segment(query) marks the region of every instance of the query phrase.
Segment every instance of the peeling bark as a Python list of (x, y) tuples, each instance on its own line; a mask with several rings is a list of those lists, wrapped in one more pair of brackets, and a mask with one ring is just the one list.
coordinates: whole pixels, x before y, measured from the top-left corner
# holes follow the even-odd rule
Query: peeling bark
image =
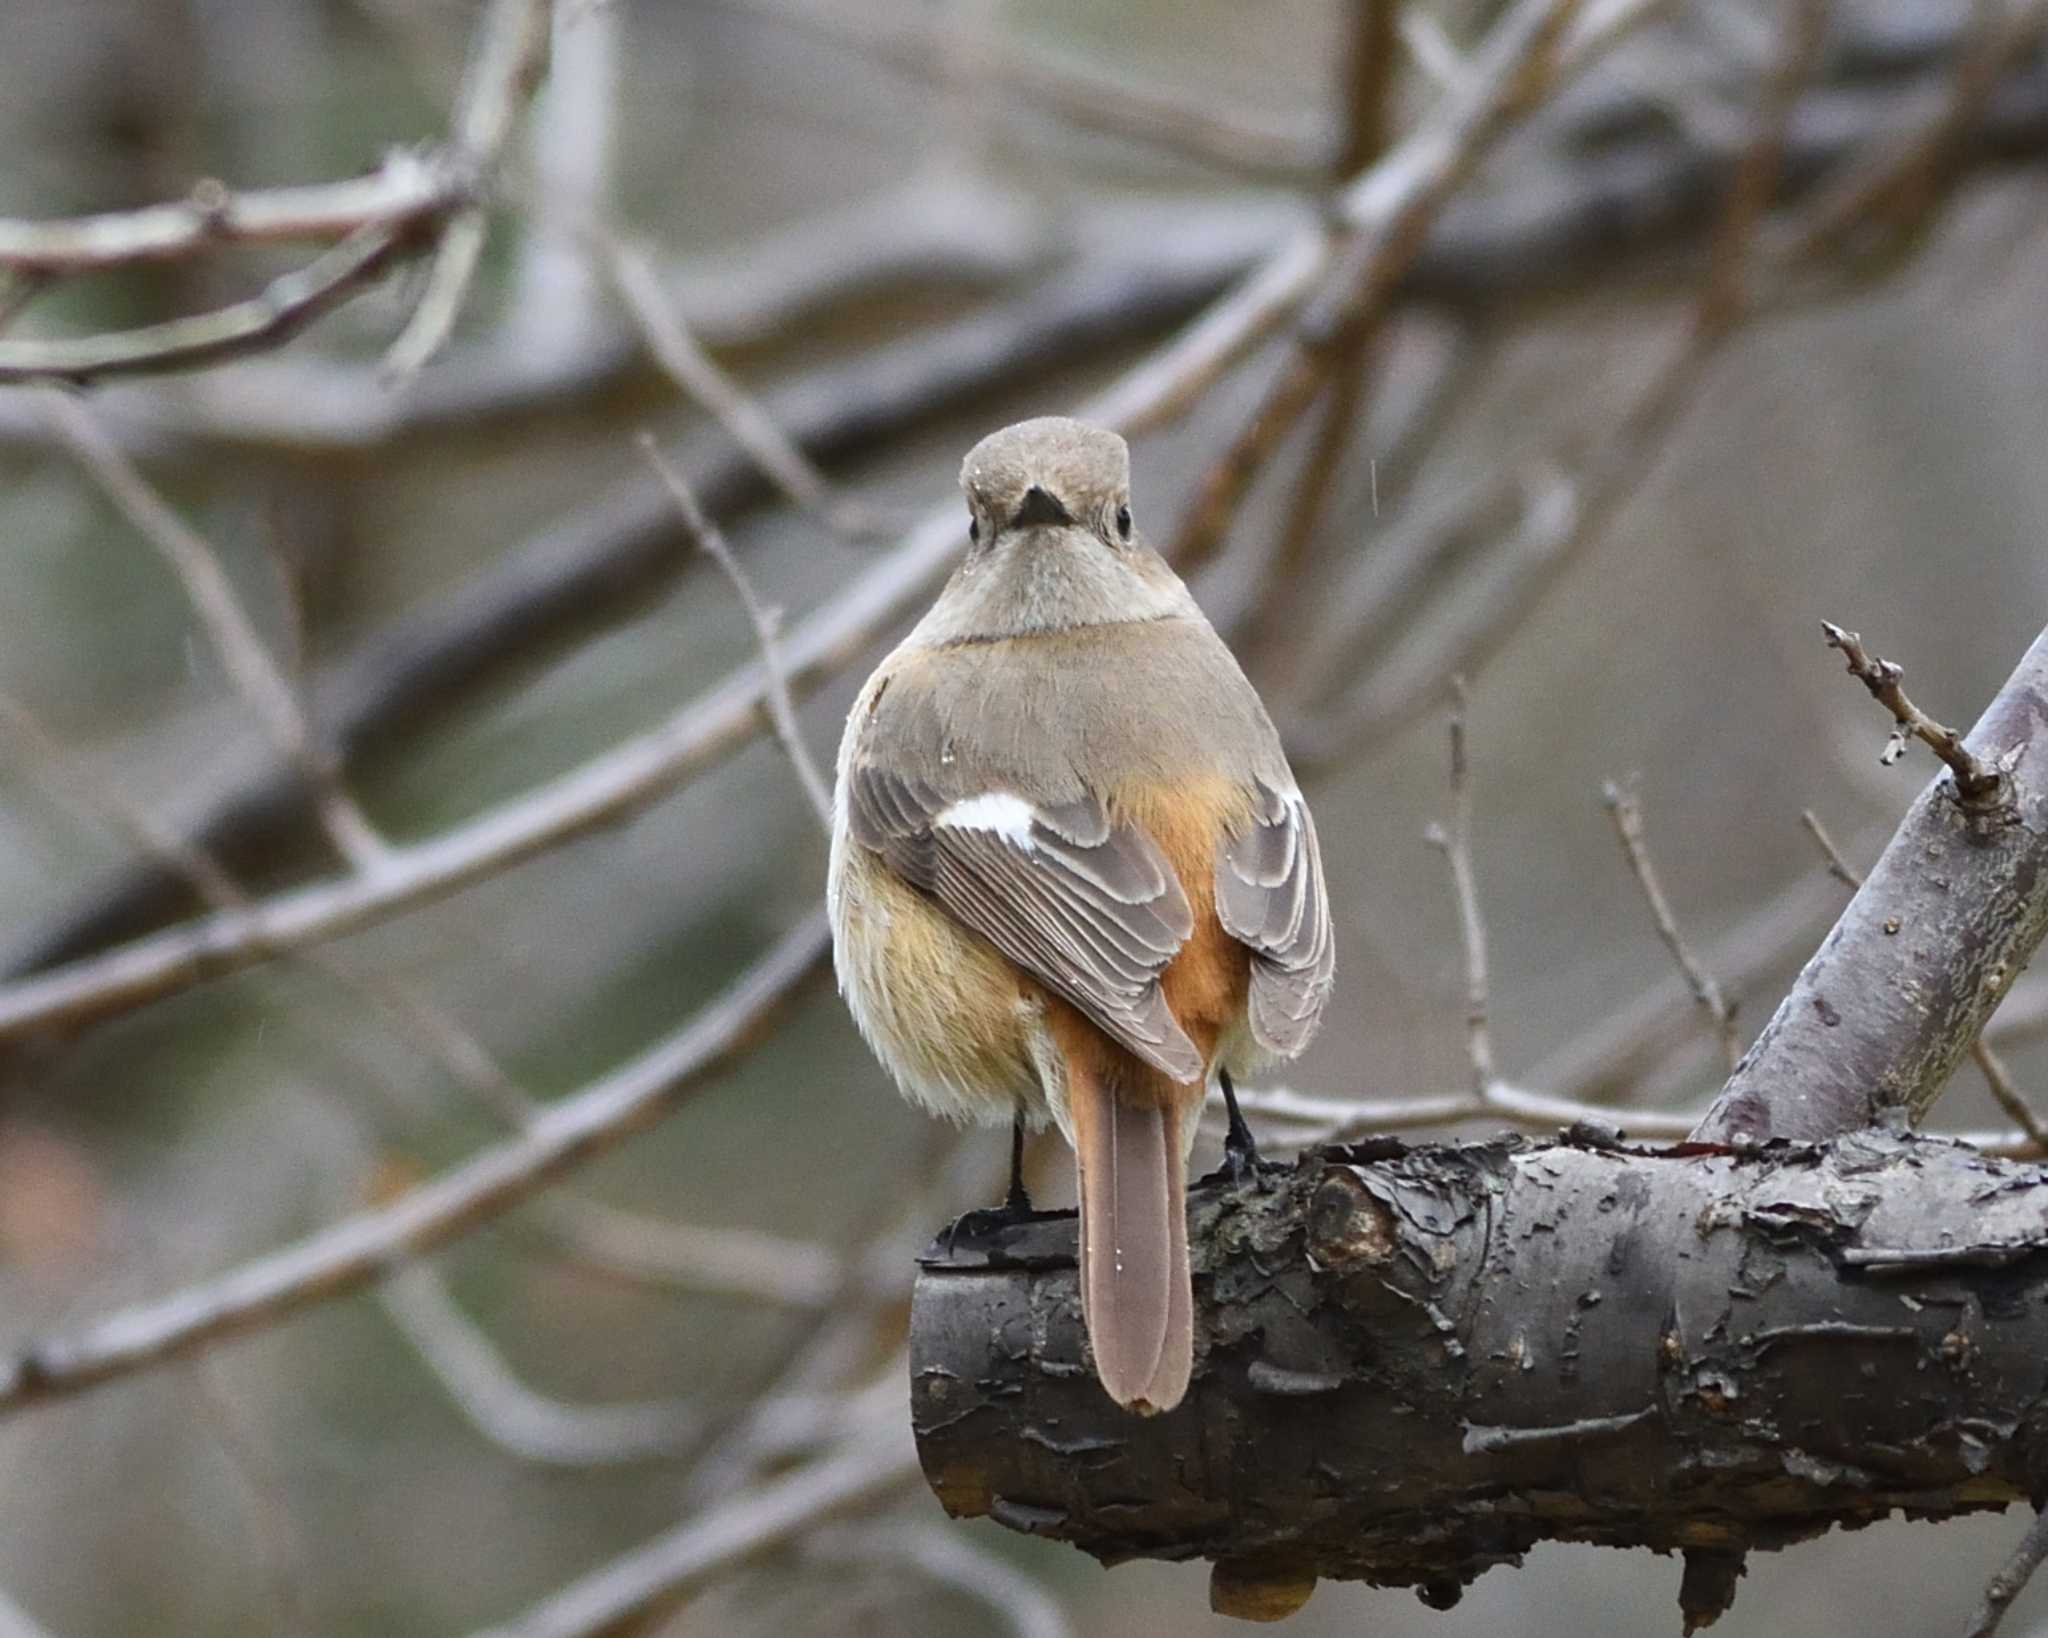
[(1706, 1142), (1815, 1141), (1874, 1123), (1920, 1120), (2048, 931), (2048, 631), (2036, 640), (1964, 743), (1968, 750), (2001, 770), (1998, 786), (1978, 799), (1965, 800), (1945, 770), (1922, 792), (1837, 924), (1805, 968), (1693, 1134)]
[(2048, 1175), (1938, 1140), (1866, 1132), (1817, 1148), (1646, 1151), (1521, 1140), (1409, 1149), (1393, 1143), (1322, 1152), (1244, 1188), (1206, 1181), (1190, 1195), (1199, 1320), (1196, 1381), (1171, 1414), (1140, 1420), (1113, 1406), (1088, 1370), (1076, 1290), (1072, 1215), (1050, 1213), (929, 1255), (916, 1286), (912, 1326), (913, 1417), (925, 1475), (949, 1511), (1072, 1542), (1103, 1560), (1211, 1558), (1216, 1607), (1263, 1619), (1296, 1607), (1320, 1575), (1415, 1587), (1428, 1603), (1448, 1606), (1474, 1577), (1548, 1539), (1683, 1552), (1686, 1622), (1706, 1625), (1730, 1600), (1743, 1555), (1904, 1512), (1938, 1519), (2048, 1494)]

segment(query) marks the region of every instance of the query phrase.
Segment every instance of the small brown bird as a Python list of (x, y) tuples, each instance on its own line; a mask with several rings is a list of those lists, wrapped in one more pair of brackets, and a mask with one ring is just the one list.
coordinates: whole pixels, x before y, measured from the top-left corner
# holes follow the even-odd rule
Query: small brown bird
[(1124, 439), (1073, 420), (1043, 417), (985, 437), (963, 463), (971, 549), (930, 612), (869, 679), (853, 706), (840, 749), (828, 898), (840, 986), (863, 1033), (908, 1097), (940, 1116), (1013, 1125), (1011, 1210), (1027, 1210), (1019, 1172), (1023, 1131), (1054, 1123), (1074, 1147), (1078, 1170), (1083, 1311), (1099, 1378), (1116, 1402), (1149, 1413), (1180, 1401), (1192, 1371), (1192, 1301), (1186, 1240), (1185, 1165), (1212, 1074), (1229, 1100), (1233, 1166), (1255, 1161), (1230, 1078), (1303, 1050), (1333, 983), (1333, 943), (1315, 827), (1261, 700), (1179, 579), (1133, 529)]

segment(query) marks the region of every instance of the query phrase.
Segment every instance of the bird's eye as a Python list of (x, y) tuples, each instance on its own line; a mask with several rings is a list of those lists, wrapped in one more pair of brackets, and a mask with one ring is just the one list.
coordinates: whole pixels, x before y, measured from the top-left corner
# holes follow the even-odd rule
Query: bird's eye
[(980, 535), (980, 530), (978, 517), (970, 517), (969, 534), (970, 541), (978, 542)]
[(1120, 538), (1126, 541), (1130, 539), (1132, 531), (1132, 517), (1128, 505), (1122, 505), (1117, 511), (1115, 521), (1117, 530)]

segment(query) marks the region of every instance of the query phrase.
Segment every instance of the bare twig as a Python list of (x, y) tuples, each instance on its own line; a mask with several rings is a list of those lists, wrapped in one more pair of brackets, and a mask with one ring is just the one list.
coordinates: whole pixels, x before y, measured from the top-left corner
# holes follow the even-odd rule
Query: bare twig
[(882, 1565), (907, 1567), (932, 1580), (963, 1593), (993, 1612), (1015, 1638), (1072, 1638), (1073, 1628), (1057, 1600), (1040, 1583), (995, 1554), (974, 1546), (965, 1533), (936, 1523), (906, 1522), (878, 1525), (836, 1525), (811, 1533), (803, 1543), (806, 1557), (842, 1566)]
[[(1303, 461), (1273, 554), (1262, 570), (1263, 586), (1240, 647), (1249, 668), (1271, 686), (1283, 687), (1298, 647), (1289, 637), (1298, 627), (1310, 577), (1305, 572), (1313, 555), (1334, 484), (1355, 437), (1379, 350), (1363, 343), (1349, 349), (1333, 368), (1309, 452)], [(1335, 164), (1339, 176), (1353, 175), (1375, 161), (1385, 148), (1394, 82), (1397, 0), (1354, 0), (1346, 27), (1342, 138)]]
[(219, 362), (273, 345), (291, 336), (356, 293), (398, 258), (416, 249), (415, 237), (400, 229), (372, 226), (360, 229), (309, 265), (273, 280), (258, 296), (211, 311), (127, 330), (73, 338), (0, 340), (0, 385), (50, 379), (81, 382), (104, 376), (182, 369)]
[(1659, 936), (1684, 975), (1698, 1003), (1716, 1028), (1730, 1072), (1742, 1056), (1734, 1005), (1727, 1000), (1719, 984), (1691, 950), (1679, 928), (1650, 856), (1640, 803), (1633, 790), (1610, 780), (1603, 788), (1603, 800), (1627, 860), (1648, 905)]
[(573, 369), (575, 358), (594, 343), (602, 346), (601, 277), (582, 233), (583, 224), (610, 216), (621, 112), (620, 78), (625, 52), (625, 23), (621, 6), (557, 5), (552, 18), (548, 78), (524, 127), (525, 185), (518, 198), (522, 216), (516, 260), (494, 342)]
[(2048, 1556), (2048, 1510), (2039, 1511), (2012, 1553), (1991, 1578), (1964, 1631), (1964, 1638), (1991, 1638), (1998, 1630), (2011, 1606)]
[(588, 1405), (571, 1404), (537, 1393), (518, 1378), (483, 1329), (463, 1313), (434, 1269), (414, 1264), (387, 1280), (378, 1294), (384, 1310), (467, 1419), (484, 1436), (519, 1459), (547, 1466), (588, 1467), (641, 1462), (671, 1457), (689, 1443), (702, 1421), (701, 1409), (683, 1402)]
[[(2048, 1126), (2019, 1090), (2007, 1063), (1981, 1035), (1971, 1045), (1970, 1053), (1998, 1104), (2042, 1153), (2048, 1153)], [(1830, 875), (1854, 892), (1862, 886), (1862, 876), (1849, 865), (1819, 818), (1809, 809), (1801, 814), (1802, 822), (1826, 860)]]
[(1803, 224), (1790, 238), (1781, 258), (1789, 267), (1811, 262), (1836, 252), (1858, 234), (1875, 228), (1893, 244), (1905, 240), (1933, 213), (1951, 179), (1969, 133), (1987, 118), (1994, 90), (2010, 66), (2039, 39), (2048, 21), (2048, 5), (2041, 0), (2024, 0), (2018, 5), (1975, 6), (1940, 105), (1931, 117), (1900, 122), (1868, 152), (1827, 180)]
[(948, 43), (929, 18), (910, 8), (891, 16), (870, 2), (857, 8), (805, 0), (726, 0), (746, 12), (819, 33), (918, 77), (938, 83), (965, 67), (978, 84), (1074, 124), (1173, 152), (1243, 174), (1297, 181), (1323, 168), (1329, 143), (1320, 128), (1296, 123), (1280, 126), (1104, 72), (1079, 60), (1006, 44), (1002, 50), (975, 51), (965, 63), (949, 55)]
[[(535, 1203), (535, 1225), (554, 1248), (603, 1272), (670, 1289), (706, 1291), (799, 1308), (819, 1308), (845, 1293), (854, 1272), (845, 1259), (819, 1246), (757, 1231), (673, 1223), (561, 1193)], [(20, 702), (0, 691), (0, 729), (16, 741), (57, 795), (187, 880), (202, 900), (224, 914), (244, 910), (251, 900), (212, 853), (185, 840), (143, 805), (61, 746)], [(372, 1007), (458, 1085), (514, 1130), (529, 1131), (546, 1107), (515, 1083), (477, 1037), (414, 991), (326, 950), (278, 953), (325, 977)], [(894, 1274), (867, 1268), (866, 1277), (879, 1284)]]
[(669, 1222), (572, 1195), (538, 1200), (532, 1209), (558, 1250), (605, 1273), (672, 1290), (707, 1293), (803, 1309), (822, 1309), (864, 1285), (872, 1293), (899, 1288), (898, 1270), (878, 1260), (852, 1259), (822, 1245), (746, 1228)]
[(1416, 67), (1442, 94), (1453, 90), (1470, 73), (1470, 66), (1433, 11), (1414, 5), (1403, 5), (1398, 8), (1398, 33), (1401, 44)]
[(272, 243), (311, 239), (338, 239), (370, 227), (400, 232), (427, 224), (469, 196), (458, 170), (436, 154), (403, 149), (392, 152), (373, 174), (341, 181), (236, 193), (213, 179), (199, 183), (186, 200), (134, 210), (46, 222), (0, 219), (0, 268), (57, 277), (138, 262), (176, 259), (223, 243)]
[[(1938, 775), (1916, 797), (1868, 877), (1806, 965), (1695, 1134), (1703, 1141), (1755, 1145), (1777, 1137), (1815, 1142), (1878, 1122), (1923, 1119), (2048, 930), (2048, 792), (2031, 780), (2006, 779), (2008, 804), (1992, 816), (1959, 811), (1953, 782)], [(1970, 732), (1968, 751), (1988, 763), (2010, 765), (2039, 744), (2048, 689), (2048, 631), (2029, 647)], [(1928, 960), (1929, 941), (1938, 931), (1943, 960)]]
[(1832, 0), (1792, 0), (1783, 8), (1777, 54), (1761, 96), (1755, 132), (1737, 162), (1709, 247), (1709, 266), (1695, 322), (1714, 331), (1736, 325), (1747, 305), (1746, 278), (1757, 228), (1776, 191), (1783, 171), (1787, 135), (1800, 91), (1810, 77), (1826, 34)]
[[(785, 1542), (825, 1520), (874, 1504), (914, 1478), (919, 1470), (903, 1405), (898, 1401), (867, 1422), (853, 1426), (829, 1453), (760, 1487), (739, 1492), (557, 1592), (480, 1638), (587, 1638), (662, 1607), (721, 1572)], [(900, 1359), (892, 1368), (899, 1381), (907, 1367)]]
[(1367, 342), (1384, 316), (1401, 277), (1421, 247), (1432, 221), (1489, 150), (1567, 70), (1583, 65), (1591, 50), (1576, 51), (1569, 62), (1560, 47), (1578, 11), (1578, 0), (1520, 0), (1494, 26), (1468, 79), (1448, 93), (1430, 118), (1360, 179), (1370, 197), (1299, 324), (1290, 356), (1222, 455), (1211, 465), (1175, 541), (1173, 555), (1183, 566), (1201, 563), (1219, 546), (1254, 478), (1319, 392), (1334, 362)]
[(374, 873), (388, 856), (385, 844), (342, 784), (336, 758), (305, 716), (297, 692), (251, 623), (213, 548), (150, 485), (106, 435), (77, 396), (61, 389), (44, 387), (39, 394), (52, 427), (87, 473), (173, 570), (229, 674), (279, 752), (300, 770), (311, 787), (322, 823), (340, 855), (358, 871)]
[[(453, 160), (478, 179), (479, 192), (488, 184), (522, 103), (535, 87), (546, 65), (552, 0), (488, 0), (452, 123), (451, 144)], [(472, 280), (487, 233), (487, 215), (482, 204), (468, 204), (449, 218), (440, 232), (419, 305), (383, 359), (387, 381), (405, 383), (438, 351), (450, 334)]]
[(670, 493), (688, 531), (733, 585), (755, 634), (764, 674), (764, 701), (776, 737), (794, 767), (819, 822), (829, 835), (832, 823), (832, 794), (803, 738), (789, 684), (776, 644), (780, 613), (762, 602), (721, 532), (699, 503), (679, 471), (662, 456), (652, 433), (644, 430), (637, 439), (643, 454)]
[[(1241, 1111), (1294, 1129), (1289, 1140), (1303, 1145), (1352, 1142), (1382, 1134), (1488, 1122), (1533, 1133), (1550, 1134), (1576, 1126), (1623, 1130), (1631, 1138), (1647, 1141), (1677, 1141), (1690, 1136), (1701, 1112), (1650, 1110), (1576, 1100), (1505, 1083), (1496, 1083), (1484, 1100), (1467, 1093), (1370, 1100), (1345, 1100), (1279, 1089), (1237, 1088)], [(1964, 1131), (1945, 1135), (1991, 1156), (2035, 1159), (2048, 1151), (2022, 1129)], [(1224, 1108), (1219, 1091), (1205, 1105), (1205, 1118), (1222, 1116)]]
[(816, 968), (828, 944), (822, 913), (807, 918), (673, 1036), (596, 1083), (548, 1107), (526, 1132), (491, 1147), (384, 1205), (368, 1209), (229, 1273), (109, 1315), (71, 1334), (31, 1343), (0, 1369), (0, 1412), (82, 1390), (186, 1354), (223, 1337), (254, 1329), (388, 1275), (407, 1261), (470, 1231), (673, 1109), (712, 1071), (746, 1046), (767, 1018)]
[(1904, 669), (1890, 661), (1867, 654), (1859, 634), (1823, 620), (1822, 625), (1828, 645), (1844, 653), (1848, 670), (1895, 719), (1895, 729), (1880, 756), (1880, 764), (1888, 767), (1897, 762), (1912, 739), (1918, 738), (1952, 771), (1958, 796), (1966, 803), (1987, 803), (1997, 798), (2003, 778), (1998, 766), (1966, 749), (1960, 734), (1926, 716), (1906, 695), (1900, 685)]
[[(1237, 1088), (1238, 1101), (1244, 1113), (1302, 1128), (1300, 1143), (1344, 1143), (1380, 1134), (1486, 1122), (1535, 1132), (1552, 1133), (1576, 1124), (1623, 1127), (1633, 1136), (1651, 1140), (1683, 1138), (1698, 1116), (1682, 1112), (1626, 1109), (1562, 1098), (1497, 1081), (1484, 1096), (1466, 1093), (1369, 1100), (1344, 1100), (1278, 1089)], [(1212, 1097), (1205, 1113), (1222, 1112), (1221, 1092)]]
[(1471, 852), (1472, 800), (1466, 738), (1467, 693), (1462, 677), (1451, 679), (1452, 704), (1449, 715), (1451, 818), (1448, 824), (1431, 824), (1427, 839), (1445, 855), (1456, 896), (1465, 958), (1467, 1002), (1467, 1041), (1475, 1095), (1484, 1100), (1497, 1080), (1489, 1028), (1489, 987), (1486, 930), (1477, 892)]
[(705, 352), (674, 311), (650, 263), (640, 252), (613, 240), (599, 238), (599, 248), (620, 299), (632, 317), (648, 349), (681, 391), (713, 416), (777, 488), (796, 506), (814, 515), (835, 533), (856, 537), (873, 536), (876, 527), (859, 506), (840, 495), (764, 407)]

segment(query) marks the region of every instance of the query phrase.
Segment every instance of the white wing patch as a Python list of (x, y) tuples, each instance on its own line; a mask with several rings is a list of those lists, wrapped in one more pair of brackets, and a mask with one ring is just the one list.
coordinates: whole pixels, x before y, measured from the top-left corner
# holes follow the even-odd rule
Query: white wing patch
[(997, 791), (984, 793), (952, 802), (935, 817), (935, 826), (991, 832), (1026, 853), (1035, 851), (1036, 845), (1032, 832), (1035, 814), (1031, 804), (1015, 794)]

